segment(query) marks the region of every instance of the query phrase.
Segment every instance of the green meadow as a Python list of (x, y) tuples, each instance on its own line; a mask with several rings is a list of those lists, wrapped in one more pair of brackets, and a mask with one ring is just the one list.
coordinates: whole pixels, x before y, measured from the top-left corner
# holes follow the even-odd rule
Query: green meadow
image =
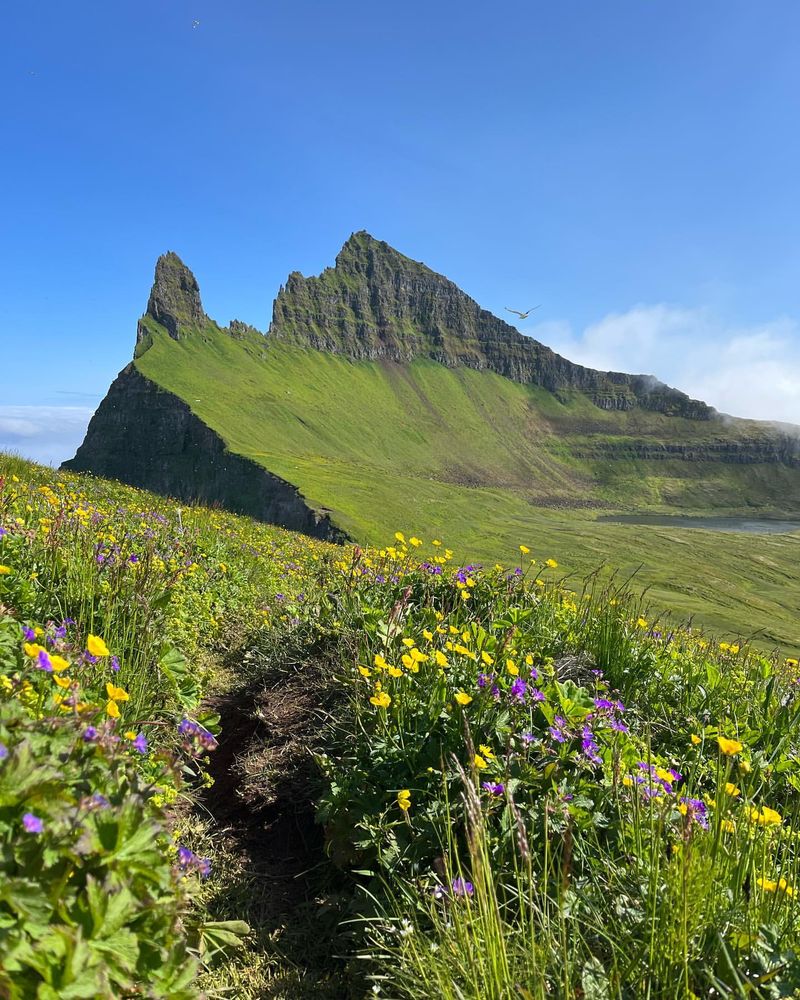
[[(754, 536), (690, 529), (597, 523), (597, 513), (632, 509), (689, 514), (730, 513), (784, 517), (798, 512), (797, 472), (779, 464), (734, 465), (716, 461), (643, 460), (635, 457), (634, 443), (693, 442), (699, 450), (720, 440), (720, 426), (643, 411), (604, 412), (578, 392), (560, 398), (538, 387), (518, 384), (489, 372), (450, 368), (422, 359), (405, 366), (361, 362), (268, 340), (254, 333), (237, 340), (213, 325), (175, 341), (147, 317), (152, 343), (134, 362), (142, 373), (186, 401), (198, 416), (221, 435), (231, 451), (248, 456), (299, 487), (311, 506), (332, 511), (334, 521), (358, 541), (379, 545), (397, 529), (411, 529), (425, 537), (441, 536), (463, 561), (509, 562), (523, 540), (538, 557), (558, 553), (562, 571), (580, 578), (602, 567), (647, 589), (655, 613), (685, 619), (730, 636), (753, 636), (760, 645), (788, 650), (800, 642), (796, 612), (800, 604), (800, 534)], [(724, 437), (757, 439), (768, 432), (762, 425), (744, 421), (725, 425)], [(612, 459), (576, 457), (611, 441), (623, 456)]]
[[(12, 1000), (83, 998), (386, 998), (684, 1000), (710, 995), (765, 1000), (800, 991), (800, 854), (800, 667), (796, 656), (684, 626), (658, 611), (656, 587), (643, 596), (638, 580), (562, 574), (578, 541), (591, 557), (605, 549), (585, 513), (553, 514), (548, 544), (520, 535), (502, 565), (471, 566), (445, 543), (406, 526), (376, 546), (335, 546), (221, 511), (194, 507), (90, 476), (61, 473), (0, 454), (0, 994)], [(719, 592), (730, 565), (766, 593), (759, 613), (794, 632), (780, 564), (796, 537), (753, 538), (657, 529), (650, 544), (685, 576), (727, 616), (742, 608), (741, 634), (751, 630), (756, 602), (740, 584), (727, 607)], [(730, 550), (704, 581), (697, 550)]]

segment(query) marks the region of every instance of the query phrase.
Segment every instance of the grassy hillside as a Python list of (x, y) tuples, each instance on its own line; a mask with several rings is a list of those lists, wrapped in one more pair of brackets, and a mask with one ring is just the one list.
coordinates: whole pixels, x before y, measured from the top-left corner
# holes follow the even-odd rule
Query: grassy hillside
[[(644, 411), (606, 412), (577, 392), (558, 397), (536, 386), (522, 385), (489, 372), (449, 368), (421, 358), (406, 366), (349, 359), (266, 340), (254, 332), (237, 339), (211, 325), (175, 341), (146, 317), (152, 342), (135, 363), (142, 373), (181, 397), (201, 419), (220, 433), (230, 447), (297, 485), (312, 504), (333, 510), (336, 522), (361, 542), (380, 543), (397, 528), (411, 528), (426, 537), (442, 536), (464, 560), (510, 561), (523, 539), (538, 556), (561, 552), (562, 569), (582, 575), (605, 563), (650, 588), (652, 603), (723, 632), (760, 634), (762, 642), (788, 648), (800, 641), (796, 610), (800, 603), (800, 535), (757, 536), (597, 523), (590, 505), (614, 509), (753, 510), (782, 515), (798, 509), (797, 472), (777, 464), (739, 465), (715, 461), (639, 460), (634, 457), (594, 460), (574, 456), (606, 441), (693, 442), (700, 448), (720, 438), (720, 425)], [(756, 438), (765, 431), (757, 424), (742, 422), (725, 426), (725, 436)]]
[(777, 657), (654, 619), (638, 595), (624, 587), (560, 583), (557, 562), (569, 560), (566, 544), (538, 556), (521, 571), (461, 566), (445, 546), (399, 534), (383, 549), (335, 546), (220, 511), (181, 505), (114, 482), (61, 473), (0, 454), (0, 994), (10, 1000), (235, 997), (245, 1000), (362, 1000), (375, 995), (404, 1000), (588, 1000), (689, 1000), (706, 995), (771, 1000), (800, 990), (800, 690), (797, 655)]

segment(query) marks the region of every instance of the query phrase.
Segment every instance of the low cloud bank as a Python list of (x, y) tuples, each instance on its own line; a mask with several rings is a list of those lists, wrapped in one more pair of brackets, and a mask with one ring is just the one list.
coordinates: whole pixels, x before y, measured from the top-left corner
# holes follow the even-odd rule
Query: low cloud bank
[(576, 333), (567, 322), (548, 322), (524, 330), (572, 361), (595, 368), (653, 375), (731, 415), (800, 424), (800, 324), (785, 317), (755, 326), (739, 328), (727, 326), (712, 311), (660, 305), (639, 305), (623, 313), (614, 313)]
[(66, 459), (72, 457), (83, 438), (94, 408), (78, 406), (0, 405), (0, 451), (14, 452), (38, 462), (56, 466)]

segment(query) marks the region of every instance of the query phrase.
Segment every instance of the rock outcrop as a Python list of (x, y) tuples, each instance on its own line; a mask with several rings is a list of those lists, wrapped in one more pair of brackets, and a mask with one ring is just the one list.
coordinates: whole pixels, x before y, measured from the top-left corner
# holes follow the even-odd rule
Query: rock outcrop
[(703, 420), (713, 416), (713, 408), (661, 383), (651, 376), (595, 371), (569, 361), (482, 308), (451, 281), (363, 232), (353, 234), (336, 257), (336, 264), (317, 277), (305, 277), (294, 271), (275, 299), (270, 336), (358, 360), (388, 360), (404, 363), (423, 355), (450, 367), (464, 366), (494, 372), (517, 382), (538, 385), (551, 391), (582, 390), (602, 409), (627, 410), (637, 406), (667, 414)]
[(221, 437), (194, 414), (188, 405), (175, 394), (164, 390), (141, 374), (132, 362), (116, 378), (90, 423), (85, 438), (75, 457), (61, 466), (72, 471), (89, 472), (182, 500), (217, 506), (329, 541), (346, 541), (346, 535), (333, 525), (327, 513), (312, 510), (296, 487), (274, 475), (250, 459), (230, 452)]

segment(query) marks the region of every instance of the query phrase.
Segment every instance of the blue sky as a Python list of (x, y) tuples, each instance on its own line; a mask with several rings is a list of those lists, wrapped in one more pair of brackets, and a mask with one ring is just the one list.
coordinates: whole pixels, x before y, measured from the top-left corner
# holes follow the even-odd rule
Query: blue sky
[(654, 373), (731, 413), (800, 422), (800, 130), (800, 6), (793, 0), (756, 4), (749, 0), (603, 0), (402, 3), (169, 0), (28, 2), (4, 10), (0, 95), (0, 181), (4, 195), (0, 257), (0, 445), (52, 462), (69, 456), (113, 376), (129, 359), (158, 254), (174, 248), (198, 275), (206, 310), (223, 323), (235, 316), (266, 328), (277, 289), (291, 269), (314, 274), (330, 263), (349, 232), (363, 228), (443, 272), (494, 312), (542, 304), (523, 329), (585, 364)]

